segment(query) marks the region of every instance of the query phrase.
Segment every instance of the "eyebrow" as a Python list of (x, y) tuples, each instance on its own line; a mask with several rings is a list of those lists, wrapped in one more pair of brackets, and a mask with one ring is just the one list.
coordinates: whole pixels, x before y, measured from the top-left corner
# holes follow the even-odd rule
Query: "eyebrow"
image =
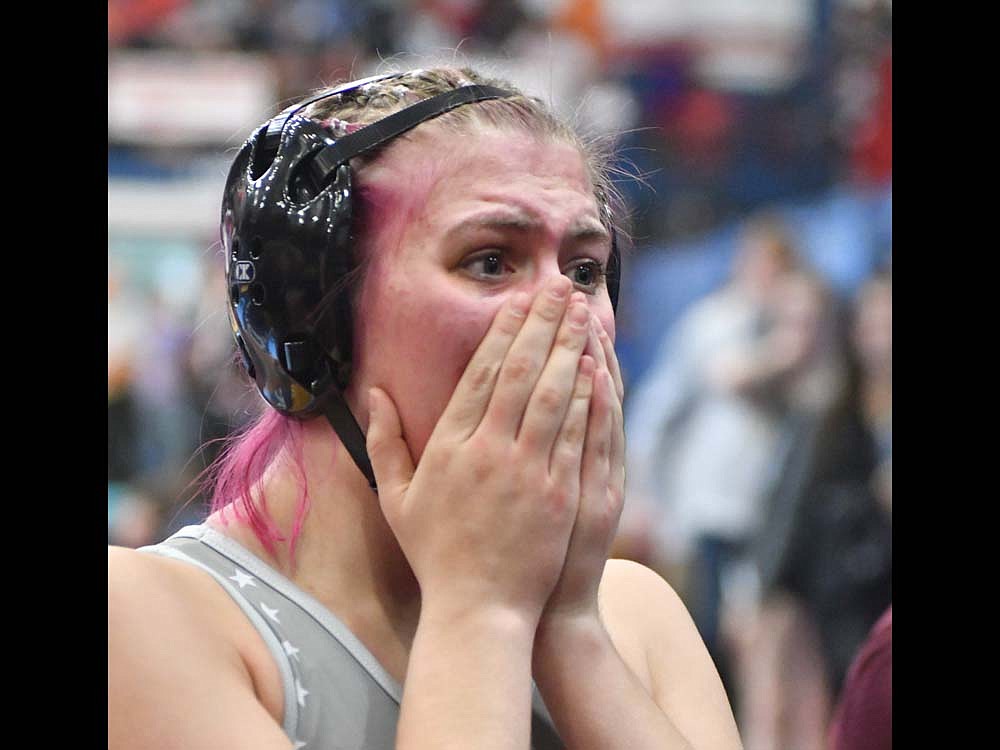
[[(471, 229), (513, 230), (525, 233), (542, 230), (545, 224), (538, 218), (522, 210), (505, 210), (478, 214), (462, 220), (451, 228), (449, 234)], [(567, 229), (565, 240), (570, 241), (584, 241), (595, 240), (610, 241), (610, 233), (597, 219), (589, 217), (580, 217), (572, 222)]]

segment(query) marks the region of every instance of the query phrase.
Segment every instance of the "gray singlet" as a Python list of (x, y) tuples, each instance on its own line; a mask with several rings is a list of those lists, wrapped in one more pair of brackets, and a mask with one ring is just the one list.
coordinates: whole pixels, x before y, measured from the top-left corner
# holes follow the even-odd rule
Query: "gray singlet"
[[(139, 548), (143, 551), (194, 564), (212, 575), (241, 608), (265, 641), (281, 673), (284, 695), (284, 730), (297, 750), (390, 750), (394, 747), (402, 689), (353, 633), (322, 604), (233, 540), (202, 524), (183, 528), (159, 544)], [(564, 748), (536, 686), (532, 684), (532, 750)]]

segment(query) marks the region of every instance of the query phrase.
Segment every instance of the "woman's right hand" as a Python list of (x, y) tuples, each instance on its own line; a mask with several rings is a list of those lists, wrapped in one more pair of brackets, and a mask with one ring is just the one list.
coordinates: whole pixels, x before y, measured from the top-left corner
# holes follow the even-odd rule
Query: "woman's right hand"
[(451, 612), (500, 608), (536, 623), (561, 572), (578, 505), (581, 460), (593, 383), (594, 359), (583, 353), (591, 321), (584, 295), (572, 292), (571, 281), (562, 275), (549, 282), (533, 299), (520, 292), (503, 305), (463, 374), (422, 455), (419, 466), (414, 467), (394, 403), (385, 392), (373, 387), (369, 394), (371, 408), (367, 446), (378, 484), (380, 505), (421, 586), (423, 606)]

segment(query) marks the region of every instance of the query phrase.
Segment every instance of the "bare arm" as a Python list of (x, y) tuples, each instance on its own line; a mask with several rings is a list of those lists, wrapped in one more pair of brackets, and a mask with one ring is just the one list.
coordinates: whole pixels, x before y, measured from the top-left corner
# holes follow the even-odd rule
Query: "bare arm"
[(552, 621), (538, 634), (535, 676), (554, 721), (569, 748), (583, 749), (736, 750), (742, 747), (729, 703), (716, 669), (686, 609), (669, 585), (651, 570), (630, 561), (609, 560), (601, 587), (602, 618), (578, 617)]
[(456, 611), (445, 608), (424, 607), (410, 656), (404, 689), (397, 740), (397, 748), (434, 748), (462, 750), (466, 748), (527, 748), (530, 741), (531, 679), (531, 650), (535, 624), (512, 611), (467, 608)]
[(109, 553), (108, 670), (108, 712), (109, 750), (193, 750), (237, 747), (249, 750), (290, 750), (292, 744), (276, 721), (258, 699), (249, 673), (234, 644), (219, 633), (219, 627), (211, 622), (211, 609), (198, 586), (192, 587), (168, 567), (170, 563), (130, 549), (111, 547)]

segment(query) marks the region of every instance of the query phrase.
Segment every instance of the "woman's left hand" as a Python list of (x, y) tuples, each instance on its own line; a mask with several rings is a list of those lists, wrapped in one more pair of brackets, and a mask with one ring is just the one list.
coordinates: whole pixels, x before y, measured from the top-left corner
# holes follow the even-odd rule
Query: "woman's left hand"
[(592, 317), (592, 328), (586, 352), (593, 356), (597, 364), (594, 375), (594, 384), (581, 467), (579, 506), (561, 575), (545, 607), (539, 627), (539, 635), (557, 628), (562, 622), (584, 618), (598, 618), (598, 592), (604, 569), (617, 529), (623, 507), (625, 474), (624, 463), (623, 397), (624, 392), (620, 369), (611, 339), (596, 317)]

